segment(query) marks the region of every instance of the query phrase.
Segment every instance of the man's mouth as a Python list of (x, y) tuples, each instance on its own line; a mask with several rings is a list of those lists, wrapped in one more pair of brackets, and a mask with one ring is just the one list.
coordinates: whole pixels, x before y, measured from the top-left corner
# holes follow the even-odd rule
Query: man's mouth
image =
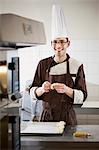
[(58, 52), (60, 52), (65, 49), (54, 49)]

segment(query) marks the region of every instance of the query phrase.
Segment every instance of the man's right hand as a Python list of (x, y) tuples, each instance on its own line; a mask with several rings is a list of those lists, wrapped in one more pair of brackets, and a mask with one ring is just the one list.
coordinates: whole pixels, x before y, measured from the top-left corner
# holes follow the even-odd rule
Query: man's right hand
[(51, 85), (51, 83), (47, 81), (45, 81), (42, 85), (42, 91), (45, 92), (49, 92)]
[(42, 95), (42, 94), (46, 92), (46, 93), (50, 91), (51, 83), (47, 81), (45, 81), (42, 85), (42, 87), (38, 87), (35, 92), (36, 92), (36, 93), (38, 97)]

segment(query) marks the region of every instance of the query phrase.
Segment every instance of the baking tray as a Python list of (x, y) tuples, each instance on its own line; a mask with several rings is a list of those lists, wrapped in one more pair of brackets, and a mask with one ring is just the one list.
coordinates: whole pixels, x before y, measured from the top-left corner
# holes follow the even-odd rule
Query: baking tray
[(59, 122), (28, 122), (22, 125), (21, 126), (21, 135), (61, 135), (63, 133), (64, 129), (60, 131), (57, 129), (57, 123)]

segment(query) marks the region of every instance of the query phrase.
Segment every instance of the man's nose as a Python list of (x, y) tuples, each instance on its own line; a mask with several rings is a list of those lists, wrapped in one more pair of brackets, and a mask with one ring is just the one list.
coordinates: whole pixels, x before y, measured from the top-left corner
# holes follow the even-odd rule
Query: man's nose
[(56, 45), (57, 44), (61, 45), (62, 43), (60, 41), (57, 41)]
[(62, 49), (62, 45), (60, 43), (56, 45), (56, 50), (61, 51)]

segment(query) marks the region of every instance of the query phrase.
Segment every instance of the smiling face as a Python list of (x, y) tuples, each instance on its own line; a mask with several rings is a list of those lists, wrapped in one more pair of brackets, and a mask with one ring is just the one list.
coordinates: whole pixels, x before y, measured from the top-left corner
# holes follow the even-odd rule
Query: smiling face
[(55, 56), (60, 58), (66, 56), (66, 52), (68, 45), (69, 47), (70, 41), (67, 39), (69, 38), (57, 38), (51, 42), (52, 48), (53, 48), (55, 52)]

